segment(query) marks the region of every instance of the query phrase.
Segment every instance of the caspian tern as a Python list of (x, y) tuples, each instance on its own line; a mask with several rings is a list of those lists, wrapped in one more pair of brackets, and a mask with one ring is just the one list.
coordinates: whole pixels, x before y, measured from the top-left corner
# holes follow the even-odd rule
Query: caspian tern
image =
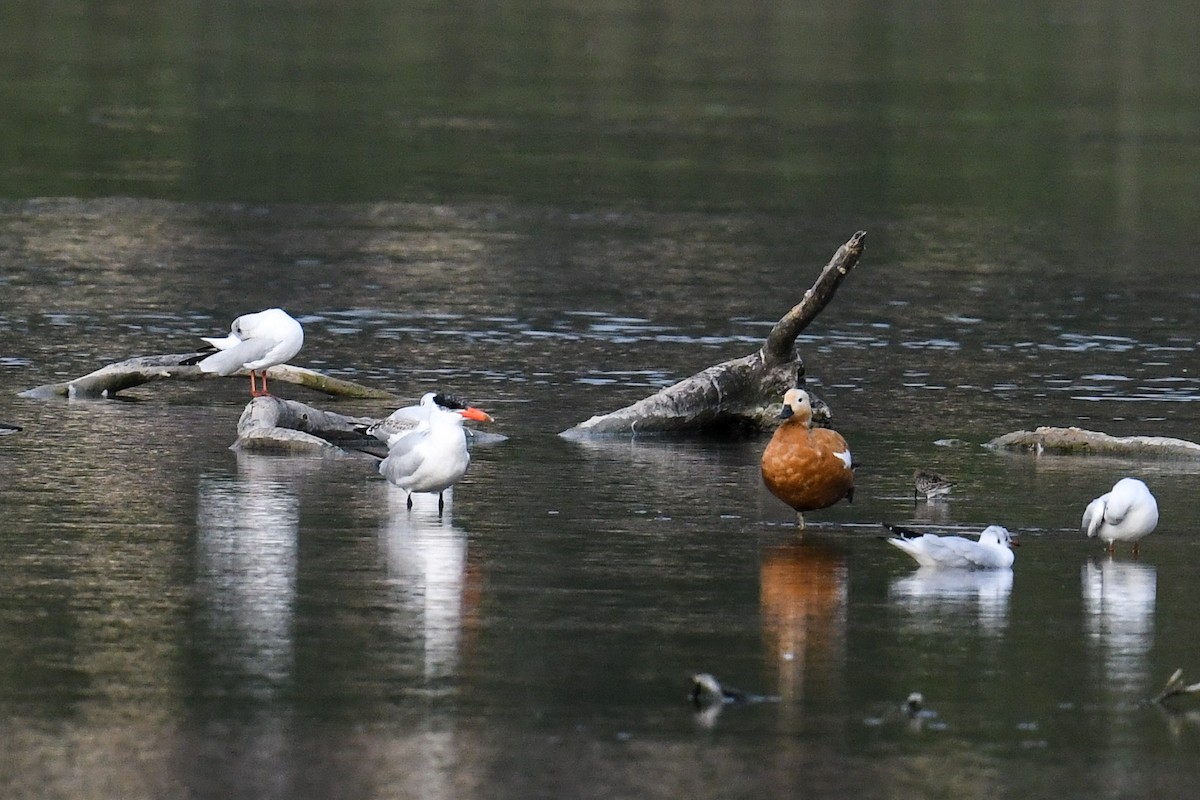
[(1116, 541), (1133, 542), (1133, 554), (1137, 556), (1139, 540), (1154, 530), (1157, 525), (1159, 514), (1156, 500), (1144, 482), (1134, 478), (1123, 478), (1116, 483), (1111, 490), (1088, 504), (1082, 518), (1081, 527), (1089, 537), (1097, 536), (1108, 544), (1109, 555), (1113, 554)]
[(438, 493), (440, 513), (444, 508), (443, 492), (461, 479), (467, 471), (470, 461), (463, 424), (465, 420), (491, 421), (491, 417), (481, 410), (473, 407), (457, 410), (444, 409), (431, 402), (425, 419), (413, 430), (392, 435), (388, 440), (389, 454), (379, 465), (379, 471), (389, 482), (408, 492), (407, 507), (412, 508), (411, 493)]
[(978, 541), (958, 536), (941, 536), (933, 534), (921, 534), (915, 531), (884, 523), (884, 527), (895, 536), (885, 539), (888, 543), (906, 552), (923, 567), (942, 567), (966, 569), (1011, 569), (1015, 559), (1011, 548), (1014, 544), (1009, 531), (1000, 525), (989, 525), (980, 534)]
[[(436, 392), (427, 392), (420, 400), (418, 404), (399, 408), (386, 418), (361, 429), (365, 433), (386, 443), (395, 436), (404, 434), (414, 430), (423, 422), (428, 421), (430, 409), (437, 408), (454, 411), (462, 411), (471, 408), (464, 400), (453, 395)], [(469, 419), (479, 419), (473, 416)]]
[[(299, 352), (303, 344), (303, 329), (299, 322), (278, 307), (239, 316), (232, 322), (230, 335), (224, 338), (202, 337), (204, 341), (217, 348), (217, 352), (201, 360), (197, 365), (201, 371), (226, 376), (244, 368), (250, 371), (251, 395), (255, 397), (268, 395), (266, 369), (285, 362)], [(260, 391), (256, 384), (256, 374), (262, 371), (262, 387)]]

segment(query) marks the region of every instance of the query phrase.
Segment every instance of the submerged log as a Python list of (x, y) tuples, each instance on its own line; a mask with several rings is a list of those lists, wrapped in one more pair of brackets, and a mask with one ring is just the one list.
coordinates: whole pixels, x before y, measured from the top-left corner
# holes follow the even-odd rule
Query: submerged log
[[(70, 399), (112, 399), (121, 391), (155, 381), (168, 380), (198, 381), (223, 377), (201, 371), (194, 363), (197, 354), (193, 353), (138, 356), (105, 366), (86, 375), (64, 382), (44, 385), (21, 392), (19, 396), (40, 399), (63, 397)], [(285, 364), (270, 367), (266, 373), (270, 380), (291, 383), (333, 396), (355, 399), (372, 399), (395, 400), (394, 396), (387, 392), (322, 374), (308, 369)], [(249, 373), (244, 369), (234, 374), (245, 377)]]
[(565, 438), (580, 438), (657, 433), (701, 432), (706, 430), (747, 428), (757, 430), (773, 427), (777, 423), (779, 403), (784, 392), (803, 380), (805, 366), (794, 345), (797, 336), (814, 320), (830, 301), (844, 278), (857, 263), (863, 251), (866, 232), (860, 231), (839, 248), (802, 299), (777, 322), (758, 351), (752, 354), (715, 365), (622, 409), (593, 417), (561, 433)]
[[(369, 417), (353, 417), (318, 409), (297, 401), (265, 396), (252, 399), (243, 410), (237, 426), (238, 439), (230, 448), (239, 451), (259, 453), (328, 455), (367, 454), (381, 459), (387, 455), (387, 445), (365, 430), (380, 420)], [(507, 440), (505, 435), (463, 428), (471, 444), (489, 444)]]
[(1073, 427), (1064, 428), (1043, 426), (1031, 431), (1017, 431), (1005, 434), (990, 441), (984, 446), (993, 449), (1025, 450), (1073, 455), (1147, 456), (1169, 458), (1200, 458), (1200, 444), (1186, 440), (1168, 437), (1152, 436), (1138, 436), (1116, 437), (1104, 433)]
[(1161, 703), (1170, 698), (1182, 695), (1189, 695), (1200, 694), (1200, 683), (1186, 684), (1183, 678), (1183, 671), (1180, 667), (1171, 676), (1167, 681), (1160, 693), (1154, 698), (1153, 702)]
[(248, 452), (335, 454), (340, 454), (366, 444), (368, 439), (361, 429), (375, 421), (369, 418), (350, 417), (317, 409), (297, 401), (286, 400), (272, 396), (256, 397), (249, 402), (243, 411), (237, 426), (238, 437), (231, 449)]

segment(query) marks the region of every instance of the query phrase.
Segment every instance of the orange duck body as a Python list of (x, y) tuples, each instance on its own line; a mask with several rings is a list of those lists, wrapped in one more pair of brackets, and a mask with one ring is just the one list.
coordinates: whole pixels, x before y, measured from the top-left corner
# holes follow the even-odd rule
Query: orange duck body
[(784, 395), (783, 422), (774, 434), (761, 459), (761, 472), (767, 488), (778, 498), (796, 510), (799, 524), (803, 525), (803, 513), (831, 506), (844, 498), (853, 498), (854, 476), (851, 454), (846, 440), (838, 433), (828, 429), (811, 427), (811, 403), (806, 391), (792, 388)]

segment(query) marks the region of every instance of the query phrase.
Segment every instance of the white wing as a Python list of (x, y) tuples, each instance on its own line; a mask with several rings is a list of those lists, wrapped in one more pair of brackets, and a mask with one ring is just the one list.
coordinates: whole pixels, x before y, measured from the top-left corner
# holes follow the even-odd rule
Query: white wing
[(1095, 537), (1098, 533), (1104, 521), (1106, 514), (1105, 510), (1107, 502), (1108, 493), (1095, 499), (1089, 503), (1084, 512), (1081, 523), (1081, 528), (1086, 531), (1088, 537)]
[(222, 349), (200, 361), (197, 365), (201, 371), (225, 376), (232, 374), (248, 364), (264, 357), (273, 345), (273, 342), (260, 339), (239, 340), (234, 346)]

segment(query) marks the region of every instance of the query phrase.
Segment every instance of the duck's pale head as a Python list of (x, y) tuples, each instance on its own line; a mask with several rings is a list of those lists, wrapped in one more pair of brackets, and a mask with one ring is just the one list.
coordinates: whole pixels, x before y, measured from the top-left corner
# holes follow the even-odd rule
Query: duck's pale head
[(811, 398), (805, 390), (797, 388), (787, 389), (784, 395), (782, 408), (780, 414), (781, 419), (795, 419), (802, 424), (808, 425), (812, 418), (812, 411)]

